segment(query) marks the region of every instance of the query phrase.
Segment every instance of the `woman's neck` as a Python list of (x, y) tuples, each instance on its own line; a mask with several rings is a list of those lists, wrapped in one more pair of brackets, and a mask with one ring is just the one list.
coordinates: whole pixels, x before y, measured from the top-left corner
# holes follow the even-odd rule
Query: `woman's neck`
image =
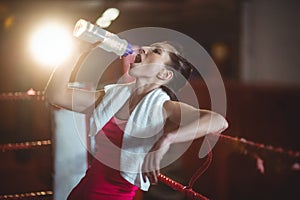
[(160, 87), (160, 85), (156, 83), (152, 83), (140, 81), (141, 80), (136, 80), (133, 91), (132, 91), (134, 96), (143, 96), (153, 90)]

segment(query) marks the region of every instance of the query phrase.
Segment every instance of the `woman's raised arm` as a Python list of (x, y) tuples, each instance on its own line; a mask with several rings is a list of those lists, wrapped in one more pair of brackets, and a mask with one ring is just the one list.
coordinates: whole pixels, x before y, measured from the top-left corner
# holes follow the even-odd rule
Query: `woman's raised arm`
[(105, 94), (103, 90), (92, 91), (81, 89), (76, 89), (68, 87), (70, 78), (74, 69), (74, 66), (88, 55), (89, 51), (82, 54), (79, 59), (70, 59), (66, 62), (57, 67), (51, 75), (46, 87), (45, 92), (45, 96), (47, 101), (52, 105), (60, 107), (66, 109), (86, 114), (90, 114), (93, 110), (95, 106), (99, 103), (104, 95)]

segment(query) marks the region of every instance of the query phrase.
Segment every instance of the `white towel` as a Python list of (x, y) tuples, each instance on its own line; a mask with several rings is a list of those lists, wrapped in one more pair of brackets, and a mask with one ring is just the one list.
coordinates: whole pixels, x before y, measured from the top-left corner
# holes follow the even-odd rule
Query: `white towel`
[[(170, 100), (169, 96), (160, 88), (159, 88), (152, 91), (145, 96), (134, 109), (127, 122), (124, 132), (121, 154), (121, 162), (120, 167), (121, 175), (128, 181), (146, 192), (149, 188), (150, 184), (149, 179), (145, 182), (143, 181), (141, 167), (145, 156), (156, 141), (162, 136), (164, 124), (163, 107), (163, 103), (168, 100)], [(92, 136), (96, 134), (115, 114), (125, 103), (133, 92), (133, 87), (134, 83), (127, 84), (117, 84), (109, 85), (104, 88), (106, 94), (100, 104), (98, 105), (90, 119), (90, 135)]]

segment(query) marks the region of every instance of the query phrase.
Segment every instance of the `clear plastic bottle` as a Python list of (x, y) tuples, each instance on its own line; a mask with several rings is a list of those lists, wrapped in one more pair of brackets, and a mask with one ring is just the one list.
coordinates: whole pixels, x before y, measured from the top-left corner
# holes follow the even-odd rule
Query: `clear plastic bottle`
[(133, 53), (132, 46), (132, 45), (125, 40), (124, 39), (120, 39), (117, 35), (107, 31), (96, 25), (92, 24), (85, 20), (81, 19), (79, 20), (78, 20), (73, 31), (73, 35), (78, 38), (87, 42), (91, 43), (95, 43), (100, 41), (99, 47), (109, 52), (113, 52), (119, 56), (126, 56)]

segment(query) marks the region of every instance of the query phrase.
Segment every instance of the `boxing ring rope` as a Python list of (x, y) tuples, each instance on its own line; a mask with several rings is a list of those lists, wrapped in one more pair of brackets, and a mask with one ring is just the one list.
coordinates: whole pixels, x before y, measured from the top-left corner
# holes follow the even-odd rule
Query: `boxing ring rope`
[(267, 145), (260, 143), (259, 143), (244, 139), (244, 138), (233, 137), (228, 135), (215, 135), (218, 136), (222, 139), (227, 140), (232, 142), (236, 142), (244, 145), (247, 146), (253, 147), (260, 150), (264, 150), (275, 153), (288, 155), (290, 157), (295, 158), (299, 158), (300, 156), (300, 151), (287, 150), (281, 147), (275, 147), (271, 145)]
[(2, 200), (3, 199), (19, 199), (36, 198), (40, 198), (48, 196), (52, 196), (53, 195), (53, 191), (40, 191), (38, 192), (30, 192), (26, 193), (14, 194), (0, 195), (0, 199)]
[[(271, 145), (267, 145), (260, 143), (255, 142), (241, 138), (230, 136), (229, 135), (213, 134), (217, 137), (221, 137), (219, 138), (222, 139), (226, 140), (243, 144), (243, 145), (255, 147), (257, 149), (261, 149), (281, 154), (285, 154), (291, 157), (297, 158), (300, 157), (300, 151), (287, 150), (283, 148), (279, 147), (275, 147)], [(31, 88), (26, 92), (17, 92), (1, 93), (0, 96), (0, 101), (15, 100), (34, 100), (43, 101), (45, 100), (44, 95), (44, 91), (36, 91)], [(15, 147), (9, 147), (12, 148), (16, 148), (16, 145), (10, 144)], [(33, 145), (37, 146), (40, 144), (38, 143), (36, 144), (30, 144)], [(46, 140), (42, 142), (48, 142), (51, 140)], [(1, 145), (0, 144), (1, 149), (5, 147)], [(25, 146), (31, 146), (26, 144), (25, 144)], [(24, 145), (21, 142), (20, 145)]]
[[(44, 101), (44, 92), (42, 91), (36, 91), (31, 88), (28, 91), (24, 92), (14, 92), (0, 93), (0, 101), (20, 101), (18, 100), (27, 101), (35, 100), (38, 101)], [(8, 151), (23, 150), (38, 148), (48, 146), (52, 145), (51, 144), (51, 140), (47, 139), (45, 140), (34, 141), (30, 141), (15, 143), (11, 143), (1, 144), (0, 146), (0, 150), (3, 154), (4, 153)], [(42, 199), (46, 197), (50, 197), (53, 196), (53, 191), (49, 190), (45, 190), (47, 191), (34, 191), (22, 193), (10, 194), (0, 194), (0, 200), (5, 199)]]
[(43, 140), (39, 141), (24, 142), (18, 143), (9, 143), (1, 145), (0, 144), (0, 148), (1, 152), (4, 152), (14, 150), (21, 150), (37, 148), (44, 146), (48, 146), (51, 145), (51, 140)]
[[(208, 200), (208, 198), (192, 190), (192, 187), (194, 183), (203, 173), (209, 166), (212, 160), (212, 154), (211, 150), (205, 161), (199, 168), (191, 178), (187, 187), (162, 174), (158, 176), (159, 181), (168, 186), (174, 190), (178, 191), (186, 195), (189, 199), (202, 200)], [(255, 142), (242, 138), (234, 137), (227, 135), (214, 135), (221, 139), (241, 144), (246, 147), (251, 147), (258, 151), (259, 150), (264, 150), (275, 153), (287, 155), (288, 157), (293, 158), (299, 159), (300, 155), (300, 151), (287, 150), (283, 148), (264, 144)], [(0, 101), (23, 100), (33, 100), (44, 101), (44, 91), (35, 91), (32, 89), (30, 89), (26, 92), (18, 92), (0, 93)], [(16, 143), (9, 143), (0, 145), (0, 149), (2, 153), (9, 151), (20, 150), (24, 150), (29, 149), (38, 148), (52, 145), (51, 140), (45, 140), (35, 141), (31, 141)], [(53, 191), (39, 191), (37, 192), (31, 192), (16, 194), (1, 194), (0, 199), (23, 199), (30, 198), (34, 197), (39, 198), (53, 195)], [(299, 167), (295, 170), (299, 170)]]
[(0, 96), (0, 101), (15, 100), (33, 100), (44, 101), (44, 91), (36, 91), (31, 88), (26, 92), (15, 92), (1, 93)]

